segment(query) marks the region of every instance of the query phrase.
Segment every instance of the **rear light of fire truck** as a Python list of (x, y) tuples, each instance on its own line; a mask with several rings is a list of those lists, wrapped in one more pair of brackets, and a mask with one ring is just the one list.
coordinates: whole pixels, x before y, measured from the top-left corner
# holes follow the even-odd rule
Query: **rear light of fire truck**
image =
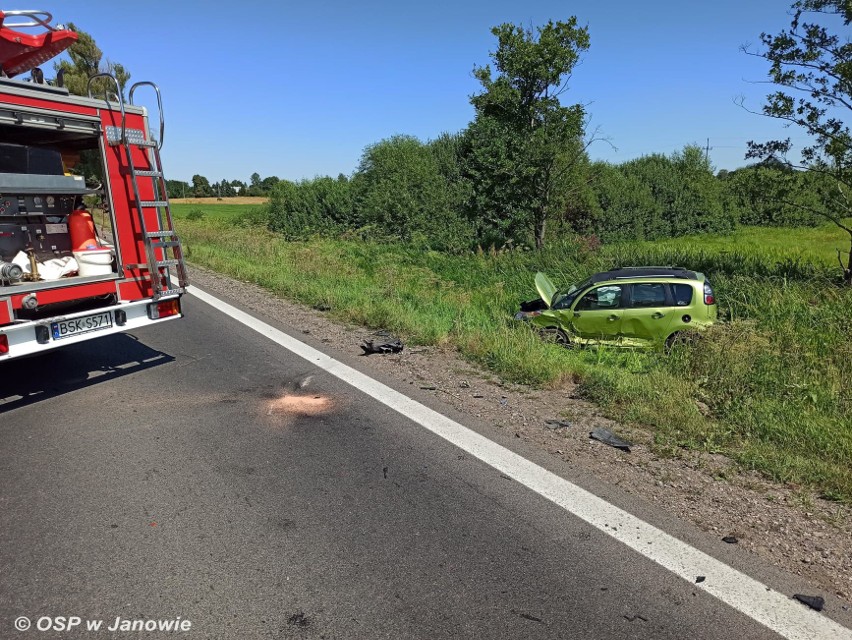
[(9, 348), (8, 337), (4, 334), (0, 334), (0, 354), (6, 354), (9, 352)]
[(166, 318), (180, 314), (180, 300), (176, 298), (174, 299), (148, 304), (148, 317), (153, 320)]

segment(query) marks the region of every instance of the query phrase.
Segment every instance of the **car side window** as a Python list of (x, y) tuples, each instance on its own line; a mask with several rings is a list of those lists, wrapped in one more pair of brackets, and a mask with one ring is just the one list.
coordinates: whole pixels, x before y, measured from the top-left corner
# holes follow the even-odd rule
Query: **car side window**
[(686, 284), (673, 284), (672, 287), (673, 298), (676, 306), (688, 306), (691, 304), (693, 295), (693, 286)]
[(591, 290), (585, 293), (576, 304), (575, 310), (587, 310), (610, 309), (620, 308), (622, 304), (622, 287), (619, 285), (604, 285)]
[(632, 306), (641, 308), (646, 307), (655, 307), (666, 306), (666, 296), (665, 285), (660, 283), (638, 283), (632, 285)]

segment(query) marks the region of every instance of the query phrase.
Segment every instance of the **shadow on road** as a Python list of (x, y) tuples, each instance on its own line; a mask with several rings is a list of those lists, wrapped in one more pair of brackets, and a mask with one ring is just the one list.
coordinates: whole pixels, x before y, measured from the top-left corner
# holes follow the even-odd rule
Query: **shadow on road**
[(0, 364), (0, 413), (25, 406), (106, 381), (171, 362), (174, 357), (149, 347), (130, 334), (117, 334), (96, 340), (73, 345), (32, 357)]

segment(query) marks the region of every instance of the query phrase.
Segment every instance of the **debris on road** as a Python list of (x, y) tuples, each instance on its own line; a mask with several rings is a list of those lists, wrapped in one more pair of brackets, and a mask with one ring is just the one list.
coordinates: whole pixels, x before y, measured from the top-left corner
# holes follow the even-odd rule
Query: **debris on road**
[(555, 431), (566, 428), (570, 428), (574, 425), (570, 421), (556, 420), (545, 420), (546, 428)]
[(520, 611), (513, 610), (511, 612), (516, 615), (527, 620), (535, 622), (543, 623), (543, 619), (528, 613)]
[(825, 603), (824, 599), (820, 596), (812, 596), (800, 594), (794, 594), (793, 598), (799, 601), (813, 609), (817, 611), (822, 611)]
[(630, 452), (630, 448), (633, 444), (614, 435), (613, 433), (606, 429), (601, 428), (597, 428), (590, 432), (589, 437), (595, 440), (597, 440), (615, 448)]
[(288, 624), (291, 625), (301, 627), (306, 627), (310, 625), (311, 621), (310, 617), (306, 616), (303, 611), (299, 611), (291, 615), (288, 619)]
[(463, 400), (463, 398), (456, 394), (445, 389), (440, 388), (432, 385), (426, 385), (424, 386), (420, 386), (420, 389), (425, 390), (434, 391), (438, 391), (444, 393), (453, 397), (459, 400)]
[(359, 346), (365, 352), (361, 355), (397, 353), (401, 352), (404, 347), (403, 343), (398, 339), (391, 342), (388, 342), (377, 344), (372, 340), (366, 340)]
[(695, 582), (697, 583), (701, 583), (705, 581), (707, 577), (703, 576), (697, 576)]
[(637, 621), (635, 620), (640, 620), (644, 622), (648, 622), (647, 618), (640, 614), (629, 616), (631, 615), (625, 615), (623, 616), (627, 621), (632, 622)]
[(734, 536), (730, 535), (722, 538), (722, 541), (728, 544), (737, 544), (738, 542), (738, 538)]

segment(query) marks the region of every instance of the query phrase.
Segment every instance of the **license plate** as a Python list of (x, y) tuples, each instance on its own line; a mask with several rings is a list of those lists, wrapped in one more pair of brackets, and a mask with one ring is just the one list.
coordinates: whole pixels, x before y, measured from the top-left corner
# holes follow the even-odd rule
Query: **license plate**
[(54, 341), (90, 332), (97, 331), (112, 327), (112, 316), (111, 312), (103, 312), (82, 317), (50, 323)]

